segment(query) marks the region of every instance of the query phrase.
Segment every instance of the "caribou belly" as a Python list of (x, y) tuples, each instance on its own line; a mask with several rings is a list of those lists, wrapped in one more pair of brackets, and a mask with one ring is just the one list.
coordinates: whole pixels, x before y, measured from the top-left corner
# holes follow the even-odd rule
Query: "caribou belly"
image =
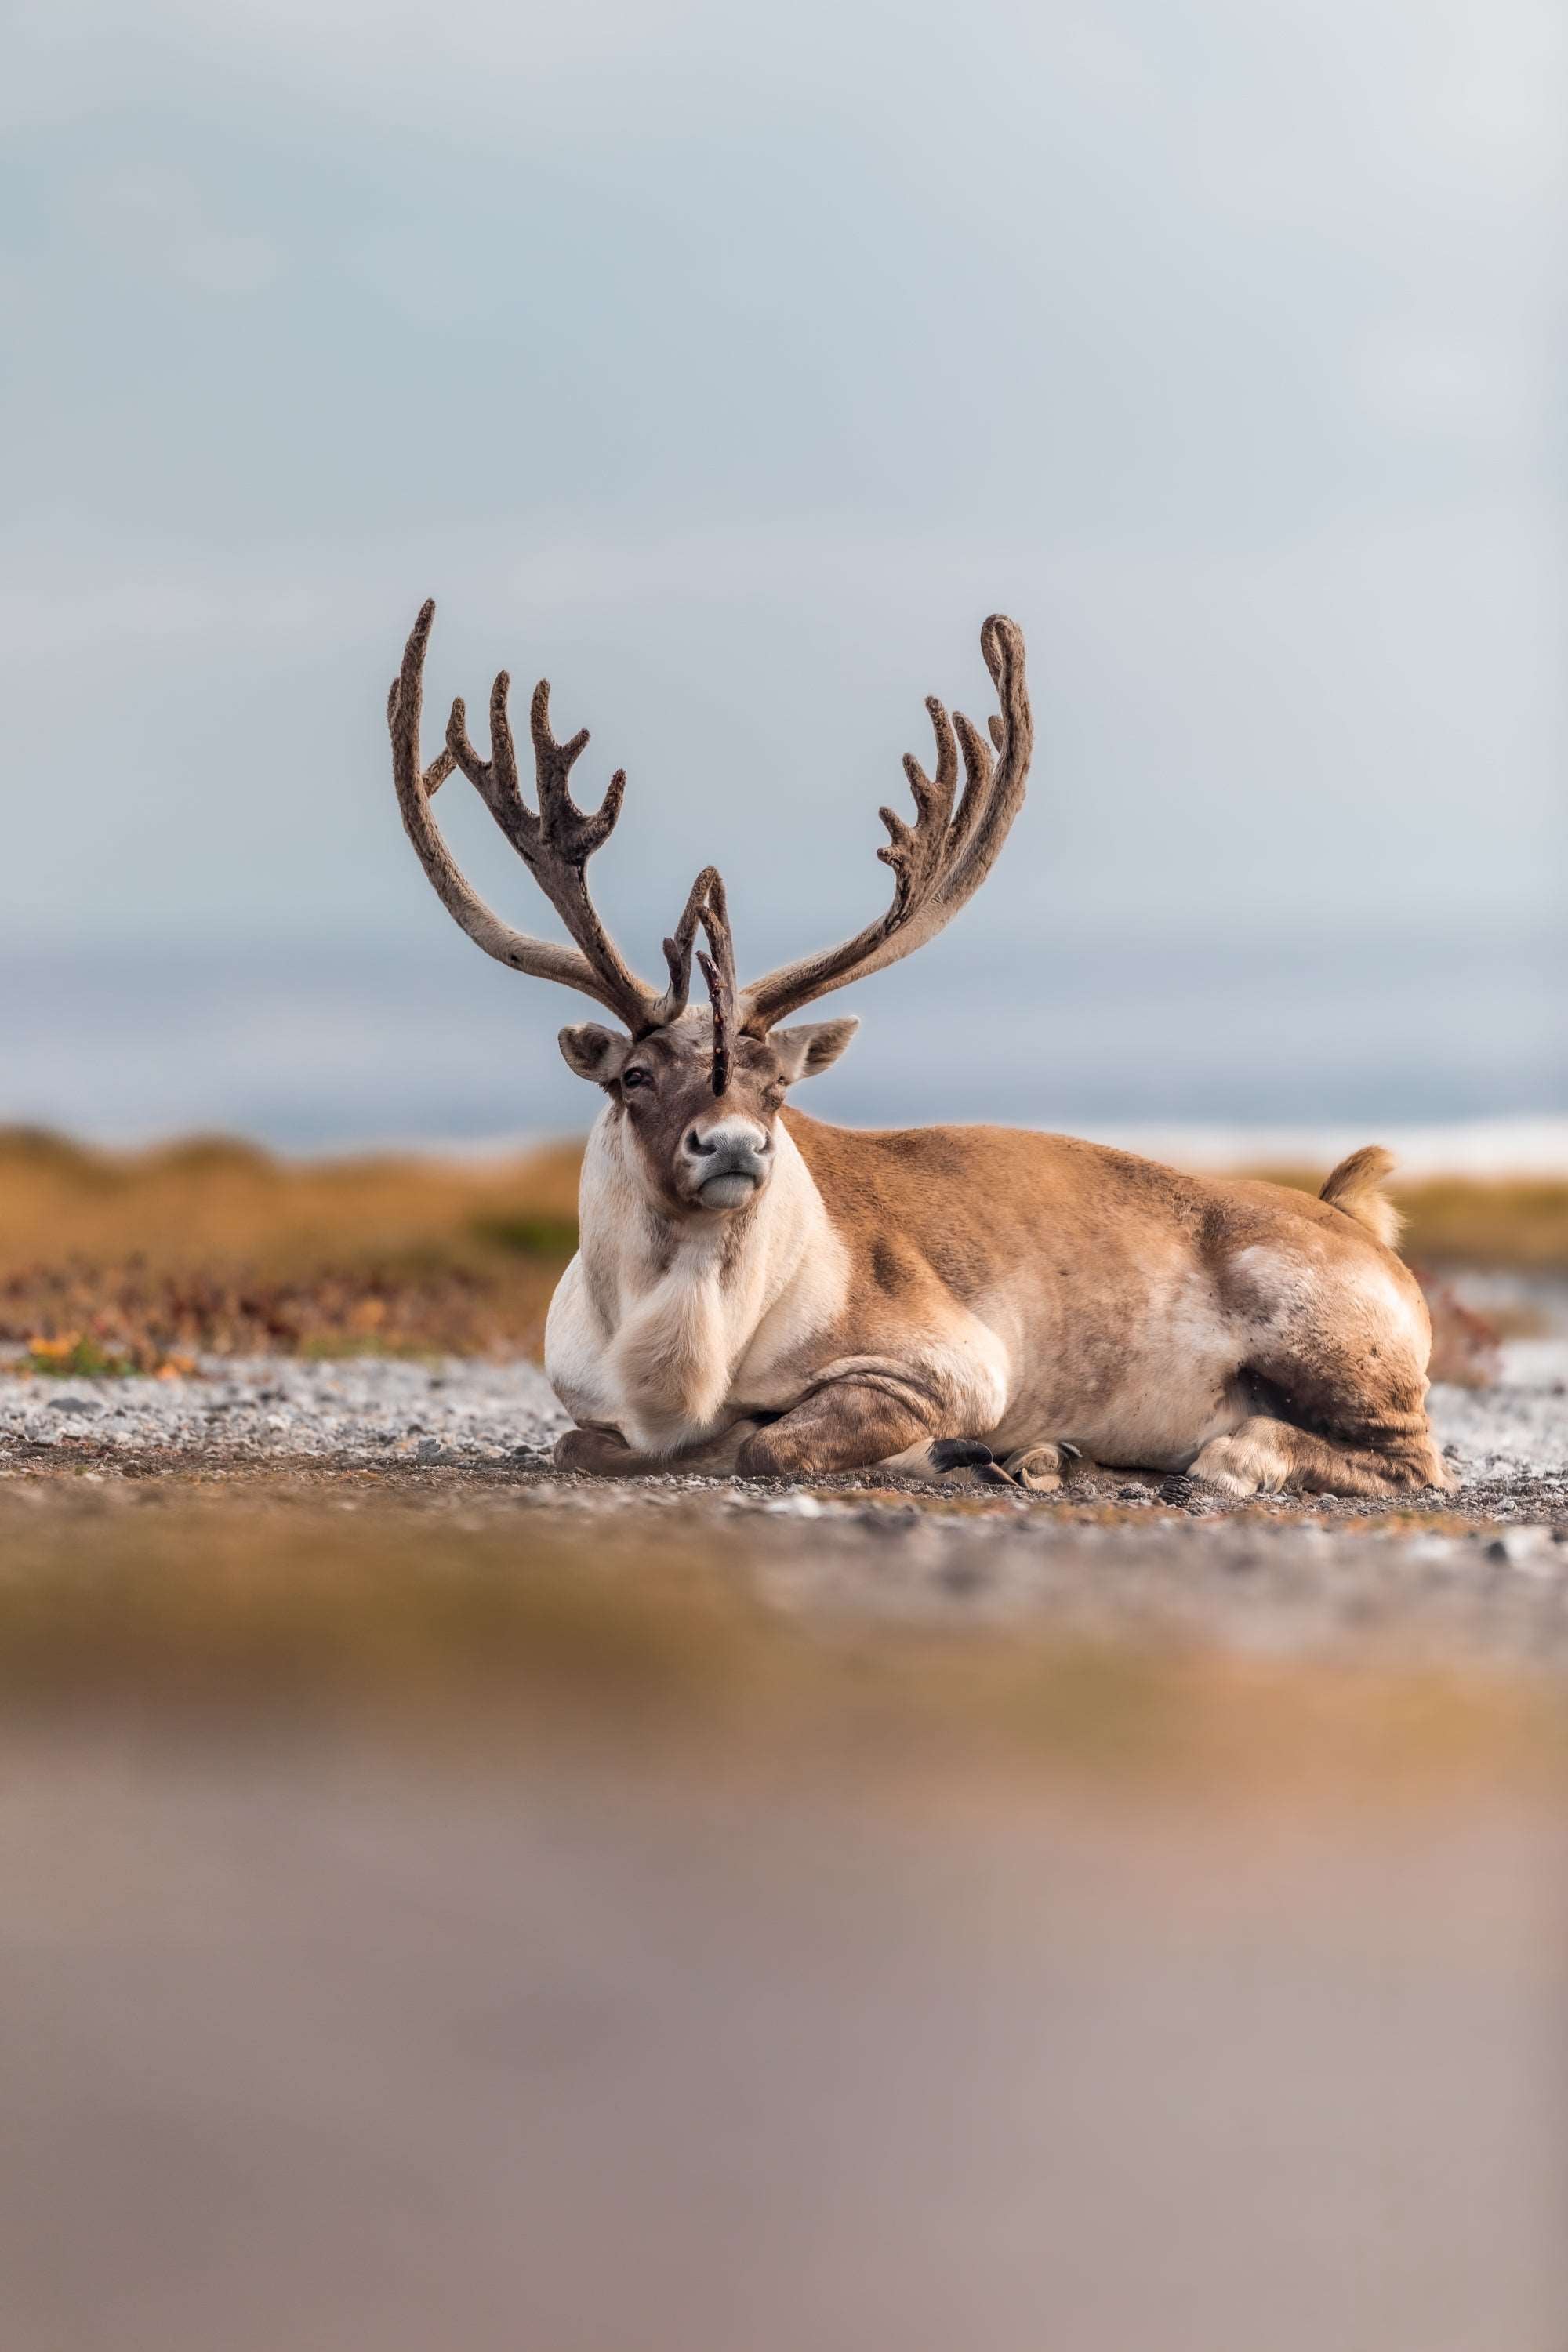
[(1097, 1354), (1091, 1373), (1074, 1382), (1070, 1322), (1037, 1378), (1026, 1381), (1024, 1390), (994, 1442), (998, 1451), (1046, 1440), (1070, 1442), (1089, 1458), (1110, 1466), (1183, 1470), (1209, 1439), (1236, 1429), (1249, 1410), (1242, 1382), (1240, 1338), (1205, 1277), (1195, 1273), (1152, 1289), (1141, 1316), (1120, 1336), (1114, 1351)]

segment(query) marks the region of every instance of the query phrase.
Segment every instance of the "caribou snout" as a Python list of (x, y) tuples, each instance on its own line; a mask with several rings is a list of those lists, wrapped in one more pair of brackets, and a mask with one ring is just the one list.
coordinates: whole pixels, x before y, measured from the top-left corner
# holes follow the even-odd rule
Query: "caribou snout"
[(681, 1155), (689, 1182), (703, 1207), (728, 1208), (741, 1205), (760, 1192), (771, 1171), (772, 1145), (767, 1130), (755, 1120), (728, 1116), (703, 1126), (693, 1122), (682, 1139)]

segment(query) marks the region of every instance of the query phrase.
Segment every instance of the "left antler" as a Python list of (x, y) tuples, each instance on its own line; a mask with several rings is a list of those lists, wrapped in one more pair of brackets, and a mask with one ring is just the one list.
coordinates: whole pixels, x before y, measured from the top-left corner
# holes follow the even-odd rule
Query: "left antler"
[[(989, 872), (1023, 802), (1033, 740), (1022, 633), (1011, 619), (993, 614), (981, 630), (982, 651), (997, 690), (1002, 713), (988, 723), (995, 755), (962, 713), (952, 718), (935, 698), (927, 699), (937, 746), (936, 774), (929, 778), (911, 754), (903, 762), (917, 812), (912, 825), (886, 806), (879, 813), (891, 837), (877, 854), (895, 873), (893, 900), (883, 916), (842, 945), (781, 968), (741, 990), (735, 1010), (737, 1027), (758, 1035), (805, 1003), (904, 958), (936, 935), (972, 898)], [(960, 746), (964, 768), (964, 786), (954, 809)]]

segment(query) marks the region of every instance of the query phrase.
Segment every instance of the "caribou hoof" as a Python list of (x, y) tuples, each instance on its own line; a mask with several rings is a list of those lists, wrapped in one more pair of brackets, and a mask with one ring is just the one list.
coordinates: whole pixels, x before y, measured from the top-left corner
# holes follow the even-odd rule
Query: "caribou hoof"
[(934, 1440), (928, 1448), (928, 1461), (938, 1475), (944, 1475), (957, 1470), (970, 1470), (977, 1485), (1008, 1487), (1035, 1495), (1057, 1492), (1081, 1459), (1080, 1450), (1068, 1441), (1044, 1442), (1015, 1450), (1000, 1459), (981, 1441), (965, 1439)]
[(928, 1449), (928, 1459), (931, 1467), (941, 1475), (960, 1468), (976, 1468), (994, 1465), (994, 1458), (990, 1448), (980, 1441), (950, 1438), (932, 1441)]
[(1079, 1449), (1066, 1442), (1038, 1444), (1009, 1454), (1001, 1465), (1016, 1483), (1031, 1493), (1048, 1493), (1059, 1490), (1071, 1467), (1080, 1460)]
[(974, 1484), (1032, 1493), (1047, 1493), (1060, 1487), (1068, 1457), (1077, 1462), (1079, 1450), (1072, 1445), (1046, 1444), (1017, 1450), (1000, 1459), (982, 1441), (963, 1439), (933, 1440), (927, 1452), (931, 1468), (942, 1476), (962, 1469), (971, 1472)]
[(976, 1485), (1017, 1490), (1019, 1482), (997, 1461), (991, 1449), (981, 1441), (963, 1439), (934, 1440), (928, 1448), (928, 1462), (939, 1475), (945, 1475), (956, 1471), (968, 1470)]
[(635, 1463), (635, 1456), (617, 1433), (574, 1426), (557, 1439), (552, 1454), (553, 1466), (559, 1470), (584, 1475), (628, 1475)]

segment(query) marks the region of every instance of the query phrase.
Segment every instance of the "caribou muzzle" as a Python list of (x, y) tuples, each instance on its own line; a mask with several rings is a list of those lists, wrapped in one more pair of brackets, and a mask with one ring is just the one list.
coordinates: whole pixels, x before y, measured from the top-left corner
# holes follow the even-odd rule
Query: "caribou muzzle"
[(749, 1119), (725, 1118), (702, 1129), (694, 1124), (687, 1129), (680, 1149), (683, 1173), (692, 1196), (705, 1208), (726, 1209), (742, 1205), (759, 1193), (772, 1171), (772, 1141), (765, 1129)]

